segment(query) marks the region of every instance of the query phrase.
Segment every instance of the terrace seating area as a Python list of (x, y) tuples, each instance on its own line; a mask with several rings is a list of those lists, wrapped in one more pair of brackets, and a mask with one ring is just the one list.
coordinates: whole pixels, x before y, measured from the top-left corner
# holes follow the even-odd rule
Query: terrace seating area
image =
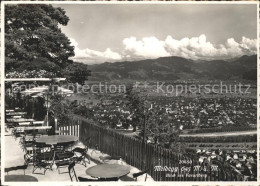
[[(104, 154), (97, 149), (92, 149), (80, 142), (78, 136), (66, 135), (51, 135), (50, 132), (51, 127), (43, 126), (44, 122), (35, 122), (33, 119), (28, 126), (24, 121), (20, 122), (16, 121), (16, 119), (22, 120), (22, 117), (14, 118), (16, 111), (14, 110), (6, 110), (6, 112), (10, 118), (6, 118), (7, 122), (5, 134), (5, 180), (8, 181), (70, 181), (117, 181), (121, 180), (134, 181), (137, 179), (132, 174), (143, 172), (129, 165), (128, 165), (119, 157), (115, 157)], [(150, 177), (142, 173), (137, 180), (143, 181), (146, 180), (154, 180)]]

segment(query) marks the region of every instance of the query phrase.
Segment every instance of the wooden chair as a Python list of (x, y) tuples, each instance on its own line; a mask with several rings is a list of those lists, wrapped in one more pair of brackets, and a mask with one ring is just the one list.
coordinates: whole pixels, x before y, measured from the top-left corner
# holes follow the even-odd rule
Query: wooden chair
[(68, 169), (69, 175), (72, 182), (75, 181), (77, 182), (78, 180), (74, 167), (75, 166), (75, 162), (74, 161), (69, 165)]
[(133, 174), (133, 177), (136, 182), (137, 180), (137, 178), (142, 175), (145, 174), (146, 174), (144, 182), (145, 181), (147, 180), (147, 173), (149, 169), (146, 169), (146, 170), (136, 173)]

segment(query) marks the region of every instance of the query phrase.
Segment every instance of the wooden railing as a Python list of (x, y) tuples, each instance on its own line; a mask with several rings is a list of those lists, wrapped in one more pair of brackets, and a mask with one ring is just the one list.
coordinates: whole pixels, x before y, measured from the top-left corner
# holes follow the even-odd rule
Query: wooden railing
[[(140, 140), (120, 133), (112, 129), (107, 129), (97, 125), (94, 123), (80, 116), (75, 116), (68, 126), (60, 126), (59, 130), (64, 132), (59, 133), (61, 134), (78, 136), (80, 140), (84, 143), (87, 139), (91, 139), (91, 144), (86, 144), (97, 148), (102, 152), (110, 155), (121, 156), (124, 161), (130, 165), (142, 170), (149, 169), (149, 174), (157, 181), (227, 181), (244, 180), (243, 175), (238, 176), (231, 172), (227, 172), (220, 167), (215, 168), (211, 166), (203, 167), (198, 161), (198, 157), (195, 157), (190, 154), (178, 154), (172, 150), (161, 147), (157, 145), (144, 143)], [(164, 171), (167, 169), (171, 169), (171, 171)]]

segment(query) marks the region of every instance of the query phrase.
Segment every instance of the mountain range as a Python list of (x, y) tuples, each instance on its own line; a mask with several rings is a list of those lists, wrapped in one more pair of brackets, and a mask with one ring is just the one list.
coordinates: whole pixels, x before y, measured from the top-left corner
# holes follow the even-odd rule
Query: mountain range
[(89, 69), (93, 72), (89, 80), (101, 81), (124, 80), (137, 80), (141, 81), (154, 80), (160, 81), (175, 80), (202, 79), (207, 80), (211, 80), (215, 79), (222, 80), (238, 79), (255, 80), (257, 79), (257, 55), (248, 56), (244, 54), (244, 56), (227, 60), (219, 60), (203, 61), (197, 60), (197, 61), (180, 57), (173, 56), (171, 57), (163, 57), (155, 59), (150, 59), (135, 61), (128, 61), (111, 63), (107, 62), (99, 64), (89, 65)]

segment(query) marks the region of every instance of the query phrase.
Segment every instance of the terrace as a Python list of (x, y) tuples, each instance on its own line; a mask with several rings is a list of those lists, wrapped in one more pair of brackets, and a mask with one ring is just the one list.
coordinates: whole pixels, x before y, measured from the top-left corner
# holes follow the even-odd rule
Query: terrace
[[(88, 138), (84, 135), (80, 135), (80, 128), (78, 124), (73, 127), (63, 127), (59, 126), (55, 118), (41, 116), (39, 111), (40, 99), (47, 99), (45, 107), (48, 109), (42, 114), (49, 114), (49, 106), (48, 95), (49, 87), (44, 85), (21, 91), (21, 98), (17, 99), (18, 94), (13, 94), (14, 97), (6, 95), (7, 105), (5, 112), (5, 119), (6, 123), (5, 130), (5, 182), (30, 181), (36, 182), (47, 181), (112, 181), (153, 181), (146, 171), (142, 171), (127, 163), (119, 156), (112, 156), (96, 147), (92, 145), (94, 135)], [(63, 96), (71, 95), (72, 91), (58, 87), (57, 91)], [(72, 125), (76, 123), (72, 120), (68, 122)], [(39, 120), (40, 117), (44, 120)], [(20, 104), (21, 106), (16, 106)]]
[[(12, 181), (10, 182), (21, 181), (73, 181), (75, 180), (70, 178), (74, 172), (69, 173), (68, 166), (75, 162), (74, 169), (77, 177), (82, 177), (88, 179), (87, 181), (105, 181), (109, 180), (133, 181), (135, 180), (134, 173), (142, 172), (134, 167), (129, 165), (119, 157), (112, 157), (107, 154), (100, 152), (99, 150), (87, 148), (83, 143), (78, 140), (78, 136), (72, 135), (48, 135), (48, 129), (44, 132), (39, 133), (40, 130), (35, 127), (30, 127), (34, 130), (26, 130), (18, 131), (16, 127), (8, 125), (5, 131), (5, 175), (6, 173), (5, 181)], [(107, 176), (108, 172), (101, 171), (98, 177), (94, 177), (86, 173), (86, 171), (103, 165), (104, 166), (112, 166), (111, 171), (113, 170), (113, 166), (116, 166), (114, 172), (113, 177)], [(37, 163), (37, 156), (40, 154), (44, 154), (53, 152), (53, 157), (41, 161), (45, 163), (49, 163), (50, 167), (40, 166)], [(52, 140), (55, 136), (64, 137), (72, 137), (71, 140), (76, 139), (76, 141), (65, 143), (57, 143)], [(145, 173), (137, 177), (136, 181), (152, 181), (154, 180)], [(44, 138), (50, 140), (45, 140), (46, 144), (49, 142), (54, 144), (52, 147), (44, 145), (39, 149), (36, 148)], [(74, 149), (85, 149), (86, 154), (82, 159), (77, 157), (81, 157), (80, 152), (78, 152)], [(61, 152), (57, 147), (61, 147), (65, 150)], [(122, 168), (126, 170), (122, 174)], [(62, 160), (59, 155), (64, 156)], [(58, 168), (59, 162), (62, 166)], [(40, 149), (40, 153), (36, 152)], [(68, 155), (65, 155), (70, 153), (72, 154)]]

